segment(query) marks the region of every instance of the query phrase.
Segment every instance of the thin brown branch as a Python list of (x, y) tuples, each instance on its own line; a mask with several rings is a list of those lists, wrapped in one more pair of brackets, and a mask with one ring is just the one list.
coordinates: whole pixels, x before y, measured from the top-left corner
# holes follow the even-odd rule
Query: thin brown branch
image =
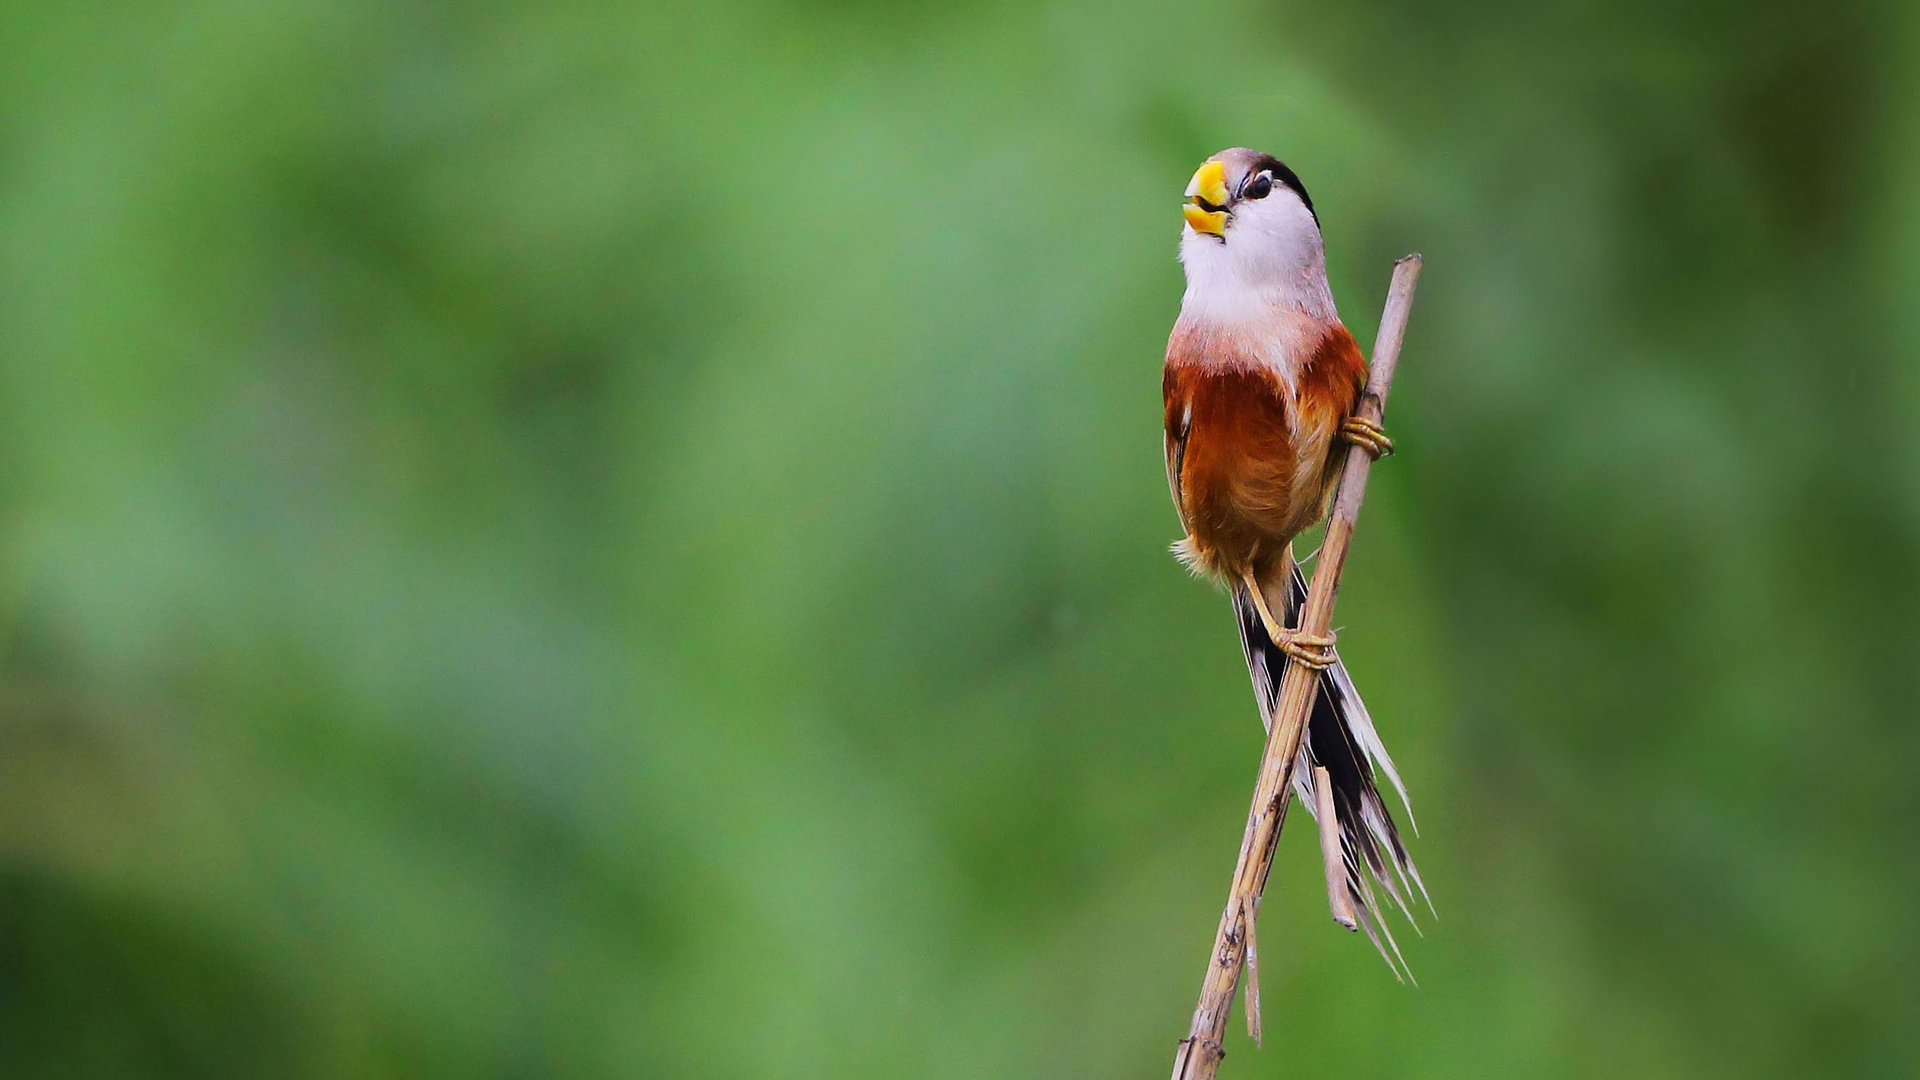
[(1331, 914), (1334, 921), (1350, 931), (1358, 929), (1348, 886), (1346, 868), (1341, 845), (1339, 824), (1334, 802), (1330, 775), (1325, 767), (1316, 765), (1313, 770), (1316, 813)]
[[(1268, 877), (1290, 797), (1289, 782), (1317, 682), (1317, 673), (1296, 660), (1289, 662), (1282, 680), (1276, 717), (1265, 747), (1230, 892), (1213, 947), (1188, 1037), (1180, 1042), (1172, 1074), (1173, 1080), (1206, 1080), (1217, 1075), (1233, 998), (1252, 936), (1250, 913), (1256, 910)], [(1368, 478), (1372, 456), (1348, 445), (1341, 480), (1299, 625), (1304, 635), (1327, 635), (1339, 581)], [(1379, 424), (1397, 361), (1422, 257), (1414, 253), (1396, 262), (1366, 385), (1354, 415)]]
[(1255, 902), (1249, 897), (1244, 913), (1243, 924), (1246, 934), (1246, 983), (1245, 996), (1249, 1035), (1257, 1046), (1261, 1044), (1262, 1038), (1261, 1016), (1258, 979), (1259, 965), (1256, 930), (1257, 913), (1251, 905)]

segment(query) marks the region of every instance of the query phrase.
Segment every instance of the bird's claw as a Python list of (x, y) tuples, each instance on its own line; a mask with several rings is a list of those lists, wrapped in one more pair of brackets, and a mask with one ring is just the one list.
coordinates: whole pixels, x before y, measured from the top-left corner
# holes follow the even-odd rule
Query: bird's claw
[(1335, 638), (1333, 634), (1320, 635), (1310, 634), (1302, 630), (1290, 630), (1275, 638), (1275, 646), (1300, 665), (1315, 671), (1323, 670), (1339, 662), (1334, 652)]
[(1362, 416), (1351, 416), (1344, 421), (1340, 429), (1342, 437), (1348, 442), (1363, 449), (1372, 457), (1376, 459), (1392, 454), (1394, 450), (1393, 442), (1378, 424)]

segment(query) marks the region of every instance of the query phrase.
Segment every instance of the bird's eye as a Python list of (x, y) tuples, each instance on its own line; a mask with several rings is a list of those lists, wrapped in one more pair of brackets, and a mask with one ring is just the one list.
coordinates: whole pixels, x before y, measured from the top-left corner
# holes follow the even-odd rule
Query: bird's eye
[(1243, 199), (1255, 200), (1264, 198), (1269, 195), (1272, 189), (1272, 179), (1269, 173), (1263, 172), (1247, 183), (1242, 193)]

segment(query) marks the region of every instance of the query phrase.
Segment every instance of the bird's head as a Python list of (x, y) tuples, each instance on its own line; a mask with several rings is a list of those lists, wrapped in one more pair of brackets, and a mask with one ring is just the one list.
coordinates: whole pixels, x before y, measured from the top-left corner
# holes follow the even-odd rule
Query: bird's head
[(1190, 291), (1202, 289), (1226, 297), (1244, 293), (1293, 295), (1325, 292), (1325, 260), (1321, 234), (1312, 202), (1298, 176), (1274, 156), (1245, 148), (1230, 148), (1211, 156), (1195, 172), (1186, 190), (1180, 256), (1186, 269)]

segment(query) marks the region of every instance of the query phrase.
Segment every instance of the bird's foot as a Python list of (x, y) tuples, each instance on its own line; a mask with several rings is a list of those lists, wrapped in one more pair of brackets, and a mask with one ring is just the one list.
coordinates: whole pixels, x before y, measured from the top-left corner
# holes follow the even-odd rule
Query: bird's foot
[(1346, 441), (1363, 449), (1375, 460), (1394, 453), (1394, 444), (1378, 423), (1361, 416), (1351, 416), (1344, 421), (1341, 428), (1341, 435)]
[(1283, 626), (1268, 607), (1258, 582), (1250, 572), (1243, 575), (1243, 580), (1259, 618), (1270, 639), (1278, 649), (1302, 665), (1316, 671), (1332, 666), (1338, 660), (1333, 651), (1335, 640), (1333, 634), (1321, 635), (1309, 634), (1303, 630)]
[(1321, 635), (1310, 634), (1302, 630), (1283, 630), (1280, 636), (1274, 637), (1275, 646), (1296, 662), (1309, 669), (1318, 671), (1332, 666), (1339, 661), (1334, 651), (1335, 637), (1332, 633)]

